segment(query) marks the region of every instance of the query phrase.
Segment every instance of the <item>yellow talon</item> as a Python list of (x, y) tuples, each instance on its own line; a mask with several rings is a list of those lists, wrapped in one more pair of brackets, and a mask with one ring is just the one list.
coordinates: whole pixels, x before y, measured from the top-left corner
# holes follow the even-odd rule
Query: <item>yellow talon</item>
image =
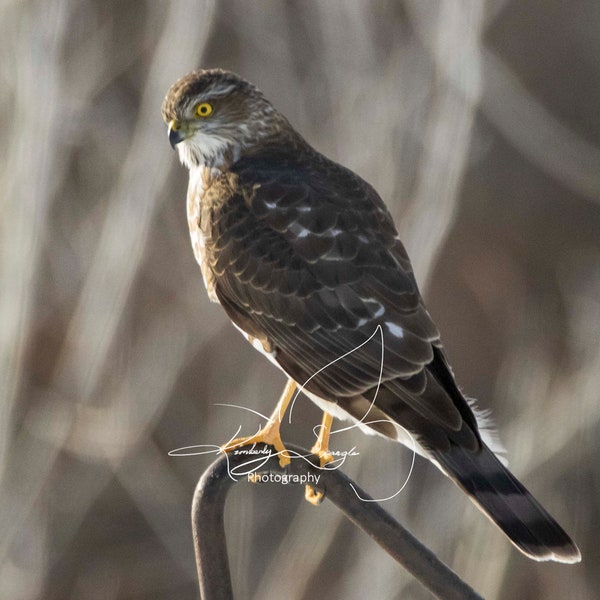
[[(311, 452), (319, 457), (320, 467), (324, 468), (326, 464), (335, 460), (329, 451), (329, 442), (331, 427), (333, 422), (333, 418), (329, 413), (324, 412), (321, 426), (317, 440), (313, 447), (311, 448)], [(320, 504), (324, 498), (323, 492), (316, 490), (310, 485), (306, 485), (305, 494), (305, 499), (312, 504), (316, 506)]]
[(283, 443), (280, 433), (280, 426), (286, 410), (292, 398), (297, 386), (296, 382), (290, 379), (287, 384), (277, 405), (267, 424), (254, 435), (235, 439), (222, 446), (223, 452), (231, 452), (244, 446), (255, 444), (266, 444), (274, 447), (278, 454), (279, 458), (280, 466), (284, 467), (290, 463), (290, 457)]

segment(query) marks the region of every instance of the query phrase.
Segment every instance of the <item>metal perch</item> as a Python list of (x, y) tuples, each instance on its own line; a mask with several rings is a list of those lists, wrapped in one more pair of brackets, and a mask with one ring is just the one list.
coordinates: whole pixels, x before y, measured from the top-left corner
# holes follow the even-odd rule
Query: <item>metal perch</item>
[[(483, 600), (480, 596), (380, 506), (374, 502), (366, 502), (358, 498), (371, 498), (339, 470), (321, 470), (311, 461), (294, 459), (283, 469), (274, 453), (255, 473), (274, 473), (303, 476), (320, 474), (318, 489), (344, 513), (348, 519), (368, 534), (390, 555), (437, 597), (446, 600)], [(227, 454), (220, 457), (204, 472), (197, 485), (192, 504), (192, 525), (201, 596), (203, 600), (232, 600), (233, 594), (228, 562), (224, 523), (224, 508), (227, 495), (235, 480), (229, 474), (249, 463), (248, 455)], [(295, 446), (288, 446), (291, 456), (311, 457), (309, 451)]]

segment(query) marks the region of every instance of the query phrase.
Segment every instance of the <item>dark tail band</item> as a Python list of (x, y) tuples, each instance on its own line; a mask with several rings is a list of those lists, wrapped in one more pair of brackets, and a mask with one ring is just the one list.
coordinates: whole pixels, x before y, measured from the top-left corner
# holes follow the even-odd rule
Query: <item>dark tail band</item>
[(456, 446), (447, 452), (433, 452), (432, 456), (439, 464), (443, 471), (469, 495), (483, 512), (501, 529), (521, 552), (535, 560), (542, 561), (555, 561), (565, 563), (576, 563), (582, 559), (579, 549), (562, 528), (500, 461), (485, 444), (480, 452), (475, 453)]

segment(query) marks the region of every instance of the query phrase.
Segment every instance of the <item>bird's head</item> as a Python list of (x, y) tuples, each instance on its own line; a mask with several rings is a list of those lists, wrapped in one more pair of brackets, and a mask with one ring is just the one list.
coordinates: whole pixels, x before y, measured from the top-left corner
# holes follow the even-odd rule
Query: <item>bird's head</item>
[(272, 105), (255, 86), (233, 73), (217, 69), (195, 71), (180, 79), (170, 87), (162, 106), (162, 115), (168, 126), (169, 142), (178, 150), (181, 162), (190, 169), (200, 166), (223, 168), (234, 162), (247, 150), (256, 146), (258, 142), (277, 135), (290, 127), (287, 121)]

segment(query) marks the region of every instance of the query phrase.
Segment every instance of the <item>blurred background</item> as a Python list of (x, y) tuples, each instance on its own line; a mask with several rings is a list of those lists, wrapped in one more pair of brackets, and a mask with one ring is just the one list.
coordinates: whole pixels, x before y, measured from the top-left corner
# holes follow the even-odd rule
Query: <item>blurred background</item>
[[(187, 175), (168, 143), (159, 105), (171, 82), (196, 67), (224, 67), (253, 80), (314, 146), (370, 181), (389, 205), (410, 254), (428, 306), (439, 327), (456, 374), (465, 391), (493, 412), (513, 470), (579, 543), (584, 559), (580, 565), (539, 564), (522, 557), (448, 480), (419, 458), (404, 492), (383, 505), (487, 599), (595, 598), (600, 588), (600, 423), (600, 35), (600, 4), (592, 1), (367, 0), (235, 1), (4, 0), (0, 5), (0, 522), (0, 597), (13, 600), (198, 598), (189, 515), (194, 484), (215, 456), (169, 457), (168, 451), (191, 444), (221, 444), (237, 432), (253, 433), (259, 421), (250, 412), (215, 405), (226, 402), (270, 413), (285, 379), (234, 330), (219, 307), (209, 303), (190, 247), (185, 210)], [(392, 559), (326, 502), (317, 509), (304, 502), (301, 487), (239, 483), (230, 495), (227, 510), (228, 543), (236, 598), (431, 598)], [(376, 498), (393, 494), (405, 480), (412, 456), (405, 448), (350, 432), (333, 436), (333, 447), (358, 450), (343, 469)], [(283, 438), (310, 447), (320, 412), (302, 397)]]

